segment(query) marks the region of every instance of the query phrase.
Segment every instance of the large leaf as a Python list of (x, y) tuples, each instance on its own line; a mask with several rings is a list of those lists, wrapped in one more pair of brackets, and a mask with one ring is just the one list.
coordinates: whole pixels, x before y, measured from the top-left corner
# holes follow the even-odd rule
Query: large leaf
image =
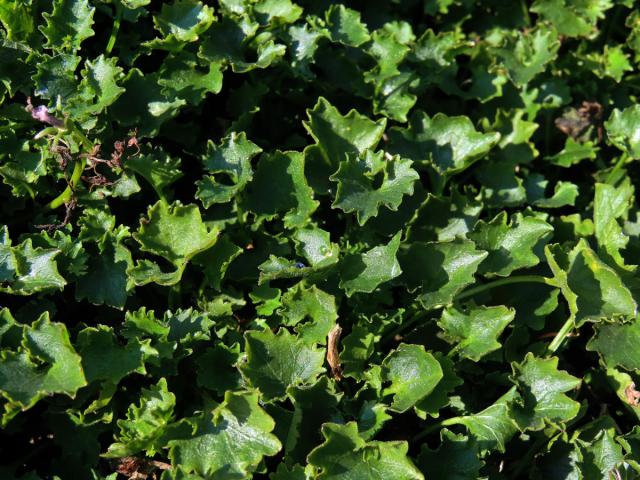
[(364, 478), (375, 480), (394, 480), (423, 479), (423, 476), (406, 455), (408, 447), (405, 441), (383, 442), (377, 441), (367, 442), (359, 436), (356, 422), (350, 422), (345, 425), (340, 425), (333, 423), (327, 423), (323, 425), (322, 432), (325, 438), (325, 442), (312, 451), (308, 457), (308, 462), (322, 470), (318, 479), (342, 479), (346, 480)]
[(193, 430), (187, 439), (174, 440), (169, 443), (171, 460), (174, 465), (179, 465), (187, 472), (193, 472), (211, 479), (236, 478), (244, 478), (254, 471), (264, 456), (274, 456), (282, 447), (280, 441), (272, 434), (275, 424), (274, 420), (258, 405), (259, 395), (255, 392), (234, 392), (230, 391), (225, 394), (224, 401), (212, 411), (204, 413), (186, 420)]
[(520, 392), (524, 401), (523, 406), (514, 406), (514, 415), (521, 428), (537, 430), (544, 428), (546, 422), (565, 422), (571, 420), (577, 415), (580, 408), (580, 404), (565, 394), (580, 385), (580, 379), (572, 376), (566, 372), (557, 369), (558, 357), (552, 357), (547, 359), (537, 358), (529, 352), (521, 364), (513, 364), (513, 380)]

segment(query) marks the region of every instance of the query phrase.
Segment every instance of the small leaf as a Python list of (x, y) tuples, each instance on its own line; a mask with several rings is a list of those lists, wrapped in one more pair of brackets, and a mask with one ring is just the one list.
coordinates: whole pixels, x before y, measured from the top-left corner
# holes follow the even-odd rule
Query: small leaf
[(475, 439), (455, 434), (444, 428), (440, 433), (441, 443), (437, 450), (430, 449), (426, 444), (422, 446), (418, 460), (418, 466), (427, 478), (446, 480), (474, 480), (480, 477), (480, 470), (485, 463), (478, 458), (480, 453)]
[(468, 358), (476, 362), (487, 354), (500, 348), (501, 344), (497, 340), (507, 326), (514, 320), (515, 310), (500, 306), (496, 307), (468, 307), (467, 311), (451, 307), (444, 310), (438, 324), (443, 329), (445, 339), (451, 343), (455, 343), (454, 351), (462, 357)]
[(519, 212), (508, 222), (506, 213), (502, 212), (489, 222), (479, 221), (468, 236), (481, 249), (488, 251), (488, 255), (478, 268), (481, 273), (508, 276), (515, 270), (534, 266), (538, 264), (540, 260), (534, 250), (541, 250), (553, 227), (543, 220), (533, 217), (524, 217)]
[(130, 405), (127, 412), (127, 418), (118, 420), (117, 423), (119, 432), (116, 436), (116, 442), (110, 445), (105, 457), (118, 458), (135, 454), (142, 451), (151, 456), (162, 449), (165, 445), (163, 440), (174, 417), (174, 411), (176, 400), (175, 395), (168, 390), (166, 378), (160, 378), (156, 385), (151, 385), (151, 389), (142, 389), (138, 407), (135, 403)]
[[(247, 139), (244, 132), (238, 133), (233, 132), (222, 140), (219, 146), (210, 141), (207, 144), (207, 152), (202, 158), (205, 168), (213, 175), (204, 178), (197, 183), (198, 187), (196, 197), (201, 200), (206, 209), (216, 203), (224, 203), (232, 200), (235, 195), (243, 190), (245, 186), (253, 177), (253, 173), (250, 160), (263, 150)], [(224, 182), (228, 178), (232, 184)]]
[(500, 136), (498, 132), (484, 133), (477, 132), (470, 119), (464, 116), (449, 116), (439, 113), (432, 117), (423, 112), (416, 112), (410, 119), (409, 128), (401, 129), (394, 127), (389, 131), (390, 147), (390, 152), (412, 160), (419, 166), (430, 166), (432, 170), (431, 174), (432, 182), (439, 188), (448, 178), (465, 170), (487, 153), (498, 143)]
[(356, 47), (368, 41), (370, 37), (366, 26), (361, 22), (360, 13), (354, 10), (347, 8), (343, 5), (332, 5), (325, 13), (326, 22), (328, 27), (330, 37), (332, 41), (342, 43), (349, 46)]
[(94, 22), (93, 17), (95, 9), (90, 4), (88, 0), (54, 0), (52, 3), (53, 7), (51, 13), (42, 13), (47, 24), (39, 28), (47, 40), (45, 47), (61, 52), (74, 52), (80, 48), (80, 44), (86, 39), (94, 35), (95, 31), (91, 28)]
[(598, 326), (596, 332), (587, 345), (587, 350), (598, 352), (608, 366), (613, 367), (621, 367), (627, 370), (634, 371), (640, 371), (640, 352), (635, 346), (640, 339), (640, 321), (636, 318), (629, 323), (617, 324), (604, 323)]
[(481, 263), (487, 256), (487, 252), (476, 249), (474, 243), (468, 240), (457, 239), (449, 242), (414, 242), (400, 258), (405, 280), (411, 289), (419, 289), (419, 294), (418, 298), (425, 308), (430, 309), (451, 303), (456, 294), (474, 281), (474, 274)]
[[(395, 212), (400, 205), (404, 196), (413, 194), (413, 184), (419, 177), (418, 173), (410, 167), (412, 162), (397, 156), (392, 158), (384, 158), (384, 152), (373, 153), (368, 150), (363, 156), (350, 156), (340, 163), (338, 170), (329, 178), (338, 184), (335, 200), (331, 207), (340, 209), (347, 213), (355, 211), (360, 225), (364, 225), (368, 219), (377, 215), (379, 209), (382, 205)], [(380, 176), (381, 180), (379, 187), (374, 186)]]
[(448, 424), (461, 424), (467, 427), (470, 433), (478, 440), (478, 444), (482, 450), (497, 450), (501, 452), (505, 451), (506, 442), (509, 441), (518, 430), (518, 426), (512, 417), (511, 411), (513, 402), (518, 395), (514, 388), (504, 395), (493, 404), (481, 411), (474, 414), (460, 417), (456, 417), (450, 420)]
[(615, 146), (633, 158), (640, 159), (640, 139), (637, 133), (640, 128), (640, 105), (634, 105), (623, 110), (614, 109), (609, 118), (605, 123), (605, 127), (609, 141)]
[(350, 296), (354, 293), (359, 292), (369, 293), (376, 289), (379, 285), (399, 276), (402, 272), (396, 256), (400, 243), (401, 235), (399, 231), (391, 240), (387, 245), (378, 246), (362, 254), (354, 254), (346, 257), (341, 264), (340, 275), (340, 287), (344, 289), (347, 295)]
[[(210, 248), (215, 243), (217, 236), (217, 231), (208, 229), (202, 221), (199, 209), (196, 205), (183, 206), (177, 202), (171, 205), (161, 200), (148, 209), (148, 219), (141, 220), (139, 229), (133, 236), (141, 244), (141, 250), (160, 256), (172, 263), (176, 268), (177, 281), (189, 260), (197, 254)], [(153, 269), (153, 264), (138, 264)]]
[(285, 329), (281, 328), (276, 336), (270, 329), (263, 331), (250, 331), (245, 334), (245, 343), (246, 361), (239, 365), (239, 369), (249, 384), (259, 389), (267, 402), (282, 399), (286, 396), (287, 389), (291, 386), (312, 383), (323, 370), (324, 352), (299, 341)]
[(393, 401), (389, 409), (398, 412), (405, 412), (434, 390), (443, 375), (442, 369), (439, 363), (432, 354), (425, 351), (423, 345), (411, 345), (403, 343), (386, 357), (382, 364), (382, 379), (386, 382), (391, 382), (389, 386), (383, 390), (383, 395), (393, 395)]
[(214, 20), (213, 12), (213, 8), (203, 5), (202, 2), (194, 0), (175, 0), (172, 4), (163, 3), (160, 14), (154, 17), (154, 23), (157, 29), (166, 37), (172, 37), (181, 42), (189, 42), (198, 40), (198, 35), (205, 31)]

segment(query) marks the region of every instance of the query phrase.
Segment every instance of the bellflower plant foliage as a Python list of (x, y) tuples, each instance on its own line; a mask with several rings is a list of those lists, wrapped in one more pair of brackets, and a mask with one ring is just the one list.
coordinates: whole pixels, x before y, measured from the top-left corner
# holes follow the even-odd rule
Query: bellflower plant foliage
[(640, 5), (632, 0), (168, 0), (0, 0), (0, 478), (8, 480), (83, 479), (225, 480), (230, 479), (311, 480), (640, 479), (640, 217), (634, 189), (640, 178)]

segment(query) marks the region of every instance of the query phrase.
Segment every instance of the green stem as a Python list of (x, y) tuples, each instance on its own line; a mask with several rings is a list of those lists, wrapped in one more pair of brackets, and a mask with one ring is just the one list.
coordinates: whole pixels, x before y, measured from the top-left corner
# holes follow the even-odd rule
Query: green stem
[[(75, 161), (74, 166), (70, 180), (65, 190), (48, 204), (45, 207), (46, 210), (53, 210), (69, 202), (73, 195), (76, 187), (80, 180), (85, 167), (86, 161), (84, 157), (79, 156)], [(91, 151), (93, 148), (93, 144), (88, 138), (74, 123), (67, 119), (65, 123), (65, 128), (71, 132), (87, 151)]]
[(622, 154), (612, 169), (607, 176), (605, 183), (610, 185), (614, 184), (618, 173), (623, 167), (627, 160), (626, 154)]
[(414, 313), (408, 320), (404, 322), (399, 325), (393, 330), (387, 334), (382, 338), (380, 344), (385, 345), (391, 341), (399, 334), (413, 326), (419, 319), (424, 318), (419, 314), (423, 312), (419, 311)]
[(455, 299), (458, 300), (464, 299), (490, 289), (501, 286), (518, 283), (536, 283), (549, 284), (549, 279), (539, 275), (523, 275), (519, 276), (514, 276), (507, 278), (496, 280), (467, 290), (458, 295)]
[(460, 417), (451, 417), (453, 418), (446, 419), (436, 423), (426, 428), (420, 433), (413, 437), (412, 442), (420, 441), (425, 437), (437, 430), (441, 429), (443, 427), (452, 425), (457, 424)]
[(551, 342), (548, 347), (548, 352), (551, 353), (555, 352), (570, 332), (574, 326), (574, 319), (572, 315), (564, 324)]
[(109, 55), (114, 47), (121, 23), (122, 13), (123, 10), (121, 5), (116, 2), (115, 7), (115, 13), (113, 25), (111, 33), (107, 44), (105, 50), (105, 54)]

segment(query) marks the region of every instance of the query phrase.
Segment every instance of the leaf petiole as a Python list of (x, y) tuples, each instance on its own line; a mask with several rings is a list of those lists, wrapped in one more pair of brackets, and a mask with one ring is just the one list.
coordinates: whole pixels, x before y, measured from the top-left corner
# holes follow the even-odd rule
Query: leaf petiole
[(454, 300), (461, 300), (472, 296), (487, 290), (500, 286), (518, 283), (540, 283), (554, 286), (550, 283), (550, 279), (540, 275), (519, 275), (493, 281), (467, 290), (458, 295)]

